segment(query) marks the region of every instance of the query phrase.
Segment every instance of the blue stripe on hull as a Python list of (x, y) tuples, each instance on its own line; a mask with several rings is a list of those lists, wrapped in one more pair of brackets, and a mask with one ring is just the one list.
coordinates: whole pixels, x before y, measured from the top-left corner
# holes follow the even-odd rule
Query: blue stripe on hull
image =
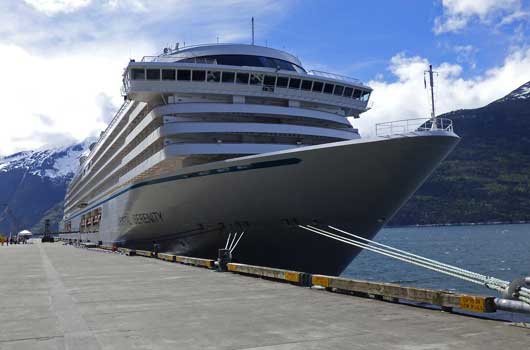
[(185, 174), (171, 176), (137, 183), (126, 188), (93, 205), (69, 218), (66, 220), (71, 220), (115, 198), (131, 190), (143, 187), (145, 186), (158, 184), (168, 182), (193, 178), (213, 175), (237, 172), (282, 166), (297, 164), (301, 162), (301, 159), (295, 158), (288, 158), (285, 159), (252, 163), (246, 165), (241, 165), (219, 168), (203, 171), (194, 172)]

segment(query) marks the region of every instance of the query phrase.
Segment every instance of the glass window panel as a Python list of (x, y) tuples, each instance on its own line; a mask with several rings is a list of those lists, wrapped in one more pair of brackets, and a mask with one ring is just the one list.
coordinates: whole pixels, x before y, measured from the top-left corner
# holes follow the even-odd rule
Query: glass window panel
[(315, 92), (322, 92), (324, 84), (322, 82), (314, 81), (312, 91)]
[(220, 82), (221, 74), (221, 72), (219, 71), (208, 71), (207, 76), (207, 81), (210, 82)]
[(144, 80), (145, 78), (145, 71), (142, 67), (142, 69), (132, 69), (132, 79), (135, 80)]
[(353, 99), (360, 99), (361, 95), (361, 90), (355, 89), (353, 95)]
[(344, 88), (344, 87), (340, 85), (336, 85), (334, 91), (334, 95), (341, 96), (342, 96)]
[(176, 78), (176, 73), (174, 69), (163, 69), (162, 72), (162, 80), (175, 80)]
[(277, 87), (286, 88), (288, 84), (288, 80), (290, 80), (286, 77), (277, 76)]
[(301, 89), (304, 90), (308, 91), (311, 90), (312, 85), (312, 81), (308, 80), (303, 80), (301, 85)]
[(289, 88), (294, 89), (300, 89), (301, 79), (291, 78), (289, 84)]
[(333, 84), (325, 83), (324, 88), (324, 93), (331, 94), (333, 91), (334, 84), (333, 86)]
[(206, 71), (200, 70), (194, 70), (192, 73), (192, 80), (195, 81), (205, 81), (206, 75)]
[(274, 61), (277, 69), (287, 70), (291, 71), (295, 71), (294, 66), (292, 63), (279, 59), (277, 59), (273, 58)]
[(147, 74), (147, 79), (150, 80), (160, 80), (160, 69), (148, 69), (146, 70)]
[(229, 54), (225, 55), (214, 55), (183, 59), (183, 60), (178, 61), (184, 63), (202, 63), (236, 66), (266, 67), (291, 71), (295, 71), (301, 73), (305, 73), (305, 70), (301, 67), (287, 61), (279, 59), (267, 57), (250, 55), (232, 55)]
[(235, 75), (235, 73), (233, 72), (222, 72), (222, 82), (227, 83), (234, 83)]
[(179, 69), (177, 72), (177, 80), (181, 80), (188, 81), (191, 79), (191, 71), (189, 70), (183, 70)]
[(361, 100), (365, 102), (368, 101), (370, 94), (370, 92), (368, 91), (363, 90), (362, 92), (361, 99)]
[(236, 76), (236, 83), (243, 84), (248, 84), (249, 80), (249, 73), (242, 73), (238, 72)]
[(263, 82), (263, 78), (264, 80), (263, 74), (252, 73), (250, 79), (250, 84), (253, 85), (261, 85)]
[(343, 96), (348, 98), (351, 97), (351, 96), (353, 92), (353, 88), (351, 87), (345, 87)]
[(276, 76), (272, 76), (266, 75), (264, 78), (264, 85), (273, 86), (276, 84)]

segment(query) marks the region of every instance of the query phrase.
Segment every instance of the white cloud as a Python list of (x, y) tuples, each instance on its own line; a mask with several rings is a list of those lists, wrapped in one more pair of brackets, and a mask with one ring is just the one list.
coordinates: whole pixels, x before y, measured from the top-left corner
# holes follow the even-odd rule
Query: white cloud
[(452, 47), (452, 49), (456, 54), (456, 61), (459, 63), (467, 63), (473, 69), (477, 68), (476, 67), (475, 56), (478, 51), (478, 49), (471, 45), (456, 45)]
[(271, 28), (287, 14), (286, 7), (290, 5), (278, 0), (271, 1), (263, 0), (248, 1), (242, 0), (203, 0), (198, 7), (196, 1), (186, 0), (159, 0), (152, 2), (145, 0), (40, 1), (28, 0), (31, 5), (16, 1), (10, 2), (0, 1), (0, 62), (4, 68), (0, 88), (2, 99), (2, 112), (0, 116), (0, 156), (21, 150), (41, 147), (45, 144), (55, 145), (69, 139), (81, 140), (89, 136), (98, 135), (112, 116), (110, 112), (121, 104), (120, 88), (122, 72), (130, 57), (137, 58), (146, 55), (158, 54), (165, 45), (185, 41), (189, 44), (215, 42), (217, 35), (222, 42), (245, 41), (250, 37), (250, 17), (254, 15), (264, 19), (263, 28)]
[(456, 32), (466, 27), (471, 20), (476, 19), (482, 22), (489, 23), (495, 19), (501, 18), (501, 24), (505, 24), (510, 23), (516, 20), (524, 18), (525, 12), (521, 10), (521, 0), (442, 0), (443, 12), (443, 16), (435, 18), (434, 30), (435, 34), (440, 34), (448, 32)]
[(76, 11), (84, 7), (88, 6), (91, 2), (91, 0), (23, 0), (27, 3), (33, 7), (37, 10), (47, 15), (51, 16), (60, 13), (68, 13)]
[[(23, 149), (39, 148), (44, 143), (57, 144), (57, 134), (64, 134), (70, 138), (79, 140), (96, 133), (105, 126), (101, 118), (102, 110), (108, 111), (108, 104), (103, 105), (99, 96), (103, 94), (113, 96), (113, 105), (120, 105), (120, 96), (119, 91), (122, 67), (127, 61), (126, 55), (116, 53), (120, 48), (116, 44), (110, 47), (97, 47), (98, 56), (87, 55), (84, 49), (94, 52), (96, 48), (85, 47), (81, 50), (73, 50), (67, 55), (47, 56), (37, 55), (16, 45), (0, 44), (0, 54), (4, 67), (14, 67), (3, 72), (3, 84), (0, 84), (0, 94), (3, 98), (2, 125), (0, 132), (0, 155)], [(45, 134), (56, 135), (46, 140)]]
[[(444, 63), (433, 69), (440, 73), (435, 79), (435, 91), (437, 115), (454, 110), (466, 108), (478, 108), (504, 96), (516, 88), (530, 80), (530, 49), (520, 49), (511, 53), (500, 66), (490, 69), (483, 74), (466, 79), (462, 77), (462, 67), (457, 64)], [(374, 127), (376, 123), (398, 120), (429, 117), (430, 105), (428, 92), (424, 87), (423, 75), (429, 64), (427, 59), (418, 56), (408, 57), (403, 54), (398, 54), (391, 59), (389, 69), (397, 79), (394, 83), (377, 80), (368, 83), (374, 90), (371, 99), (373, 103), (372, 109), (353, 121), (354, 126), (359, 128), (362, 134), (366, 136), (374, 134)]]

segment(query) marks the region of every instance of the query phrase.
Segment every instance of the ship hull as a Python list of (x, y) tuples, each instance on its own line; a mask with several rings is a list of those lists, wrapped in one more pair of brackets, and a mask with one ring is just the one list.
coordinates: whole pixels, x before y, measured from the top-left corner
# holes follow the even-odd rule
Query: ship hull
[[(224, 248), (229, 237), (245, 232), (233, 253), (233, 260), (240, 262), (324, 274), (339, 275), (361, 250), (299, 228), (297, 224), (334, 225), (367, 238), (372, 238), (391, 218), (460, 140), (455, 134), (446, 132), (422, 132), (400, 137), (347, 141), (241, 158), (183, 169), (179, 173), (139, 183), (90, 205), (103, 208), (99, 233), (81, 234), (80, 238), (139, 249), (153, 249), (154, 244), (160, 245), (160, 250), (182, 255), (215, 258), (219, 248)], [(72, 217), (72, 223), (78, 222), (81, 212)], [(69, 235), (74, 239), (80, 235)]]

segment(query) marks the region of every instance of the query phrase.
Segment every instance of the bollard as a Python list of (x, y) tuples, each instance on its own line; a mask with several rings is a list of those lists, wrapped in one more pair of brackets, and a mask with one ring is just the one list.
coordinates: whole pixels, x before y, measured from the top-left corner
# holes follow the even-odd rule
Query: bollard
[(220, 272), (224, 272), (228, 271), (228, 269), (227, 264), (231, 262), (231, 254), (229, 249), (219, 249), (218, 254), (218, 271)]

